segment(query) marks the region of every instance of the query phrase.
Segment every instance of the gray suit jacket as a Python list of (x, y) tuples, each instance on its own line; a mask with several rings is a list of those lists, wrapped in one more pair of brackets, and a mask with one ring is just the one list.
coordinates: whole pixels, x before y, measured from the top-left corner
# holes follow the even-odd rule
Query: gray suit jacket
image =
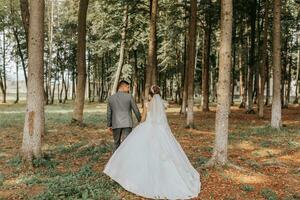
[(132, 113), (132, 109), (134, 112), (136, 117), (139, 122), (141, 121), (141, 115), (137, 106), (131, 94), (130, 94), (123, 92), (118, 92), (113, 95), (109, 97), (108, 101), (107, 110), (107, 125), (108, 127), (112, 127), (112, 129), (131, 127), (133, 127)]

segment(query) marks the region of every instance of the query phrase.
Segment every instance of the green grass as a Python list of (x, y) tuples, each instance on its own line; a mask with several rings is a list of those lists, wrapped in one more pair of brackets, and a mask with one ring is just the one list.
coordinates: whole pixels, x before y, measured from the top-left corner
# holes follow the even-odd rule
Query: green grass
[[(0, 109), (3, 113), (0, 112), (0, 128), (6, 128), (16, 127), (22, 127), (24, 123), (25, 115), (25, 104), (17, 104), (15, 105), (10, 105), (0, 106)], [(65, 124), (70, 124), (72, 117), (73, 108), (72, 107), (72, 102), (67, 104), (62, 104), (48, 105), (45, 107), (46, 113), (45, 111), (46, 125), (50, 124), (55, 125), (60, 124), (64, 125)], [(95, 104), (86, 104), (85, 109), (84, 118), (84, 123), (88, 124), (95, 125), (103, 124), (106, 120), (105, 114), (99, 112), (94, 112), (96, 108)], [(89, 113), (88, 111), (94, 111)]]
[(208, 162), (209, 158), (203, 156), (199, 156), (197, 160), (195, 165), (197, 166), (195, 167), (200, 167), (202, 165), (206, 164)]
[(45, 186), (46, 190), (40, 194), (31, 198), (40, 200), (47, 199), (98, 199), (109, 200), (120, 199), (120, 197), (116, 195), (116, 190), (120, 188), (116, 183), (112, 181), (102, 173), (93, 171), (91, 165), (84, 165), (79, 171), (75, 172), (67, 172), (51, 178), (47, 178), (43, 179), (39, 177), (33, 177), (25, 183), (33, 185), (36, 184), (41, 184)]
[(4, 183), (5, 178), (4, 174), (0, 173), (0, 187), (3, 186), (3, 181)]
[(44, 157), (38, 159), (34, 159), (33, 161), (33, 165), (35, 168), (42, 167), (46, 167), (48, 169), (54, 169), (59, 163), (53, 159), (49, 156), (48, 155), (44, 155)]
[(7, 165), (11, 166), (12, 167), (18, 167), (22, 164), (22, 160), (21, 156), (17, 155), (19, 156), (16, 156), (11, 159), (7, 161)]
[(243, 185), (241, 186), (241, 190), (242, 190), (246, 192), (249, 192), (254, 191), (255, 187), (254, 189), (254, 186), (248, 185)]
[(273, 190), (268, 188), (265, 188), (261, 190), (261, 194), (264, 199), (269, 200), (276, 200), (278, 199), (277, 195)]

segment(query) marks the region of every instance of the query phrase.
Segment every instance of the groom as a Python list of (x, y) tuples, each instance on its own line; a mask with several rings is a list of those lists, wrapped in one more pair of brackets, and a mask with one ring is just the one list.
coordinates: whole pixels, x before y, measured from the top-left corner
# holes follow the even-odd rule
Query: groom
[(113, 95), (109, 97), (108, 101), (107, 110), (107, 124), (109, 131), (113, 133), (114, 143), (114, 147), (115, 151), (121, 144), (121, 138), (123, 134), (125, 139), (129, 135), (132, 130), (133, 125), (132, 114), (132, 109), (139, 123), (141, 120), (141, 115), (137, 106), (131, 94), (129, 94), (129, 83), (124, 80), (119, 82), (118, 88), (118, 92)]

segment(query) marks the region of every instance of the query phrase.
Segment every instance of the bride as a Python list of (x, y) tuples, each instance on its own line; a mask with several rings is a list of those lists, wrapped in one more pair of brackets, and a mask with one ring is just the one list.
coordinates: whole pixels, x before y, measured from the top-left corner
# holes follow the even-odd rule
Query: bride
[(155, 199), (187, 199), (197, 197), (200, 191), (201, 186), (199, 173), (192, 166), (180, 145), (174, 137), (168, 124), (163, 101), (160, 95), (160, 87), (153, 85), (150, 91), (151, 101), (146, 106), (146, 112), (143, 113), (144, 122), (138, 125), (127, 137), (121, 144), (119, 148), (115, 151), (105, 167), (104, 172), (128, 191), (143, 197)]

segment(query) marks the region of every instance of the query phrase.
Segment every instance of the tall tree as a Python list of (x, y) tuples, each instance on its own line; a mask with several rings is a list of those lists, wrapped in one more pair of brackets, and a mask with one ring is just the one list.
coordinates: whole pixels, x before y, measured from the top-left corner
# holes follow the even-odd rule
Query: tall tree
[(231, 62), (232, 28), (232, 14), (233, 10), (232, 6), (232, 0), (221, 0), (221, 25), (220, 44), (220, 48), (219, 52), (220, 56), (219, 65), (219, 80), (217, 84), (218, 89), (217, 94), (218, 95), (217, 100), (216, 120), (215, 125), (215, 141), (213, 153), (211, 160), (208, 163), (208, 165), (225, 165), (228, 160), (227, 150), (228, 152), (228, 123), (229, 113), (231, 101), (230, 96)]
[(115, 76), (114, 82), (111, 90), (111, 94), (112, 94), (116, 93), (120, 77), (124, 61), (125, 48), (126, 44), (126, 35), (128, 23), (128, 5), (125, 1), (124, 3), (125, 3), (124, 7), (123, 18), (122, 30), (121, 35), (121, 43), (120, 47), (119, 60), (117, 70)]
[(273, 91), (272, 106), (271, 123), (271, 127), (278, 129), (280, 128), (282, 124), (281, 119), (281, 77), (281, 0), (274, 0), (273, 19)]
[(202, 109), (204, 112), (209, 111), (209, 73), (210, 57), (211, 37), (212, 28), (211, 21), (211, 11), (212, 13), (211, 4), (211, 0), (209, 0), (209, 8), (205, 15), (207, 25), (206, 26), (204, 30), (204, 37), (203, 56), (203, 61), (202, 80)]
[(25, 32), (26, 39), (26, 43), (28, 43), (28, 39), (29, 25), (30, 14), (29, 11), (29, 4), (28, 0), (20, 0), (20, 6), (22, 21)]
[(150, 15), (149, 34), (149, 38), (148, 57), (148, 64), (146, 68), (146, 76), (145, 89), (145, 93), (144, 97), (146, 101), (148, 100), (149, 90), (152, 84), (157, 84), (157, 75), (156, 77), (157, 69), (157, 42), (156, 29), (157, 25), (156, 25), (158, 9), (158, 0), (150, 0)]
[(268, 28), (269, 24), (268, 22), (269, 18), (268, 14), (269, 6), (269, 0), (265, 0), (265, 5), (264, 22), (264, 26), (263, 43), (261, 51), (261, 56), (262, 54), (261, 61), (259, 71), (260, 78), (259, 87), (258, 108), (259, 106), (259, 117), (263, 118), (262, 117), (264, 116), (264, 100), (265, 82), (265, 70), (267, 55), (268, 55), (267, 50), (268, 32)]
[(2, 92), (3, 97), (2, 102), (5, 103), (6, 103), (7, 88), (6, 67), (6, 38), (5, 27), (3, 31), (3, 36), (2, 40), (3, 44), (2, 61), (3, 61), (2, 65), (3, 65), (1, 70), (0, 68), (0, 88)]
[(45, 130), (44, 105), (44, 90), (43, 86), (44, 64), (44, 0), (34, 1), (36, 0), (30, 0), (30, 16), (29, 22), (28, 59), (28, 80), (27, 103), (25, 118), (25, 121), (23, 133), (22, 150), (23, 158), (31, 164), (32, 159), (41, 157), (41, 150), (42, 136)]
[(78, 32), (77, 53), (77, 75), (76, 94), (74, 108), (73, 114), (72, 123), (78, 124), (82, 124), (83, 118), (83, 113), (85, 96), (86, 78), (86, 20), (88, 5), (89, 0), (80, 0), (79, 6), (78, 21)]
[(250, 17), (251, 30), (250, 41), (251, 45), (249, 55), (249, 60), (248, 79), (248, 91), (247, 89), (248, 94), (247, 101), (248, 99), (247, 106), (247, 113), (252, 114), (254, 113), (253, 106), (253, 90), (254, 86), (253, 82), (253, 77), (255, 70), (255, 47), (256, 27), (256, 11), (257, 5), (256, 7), (257, 1), (258, 0), (251, 0)]
[(190, 11), (189, 27), (188, 32), (188, 51), (187, 64), (188, 70), (187, 74), (188, 78), (188, 87), (187, 91), (188, 97), (187, 121), (187, 127), (190, 128), (194, 128), (194, 114), (193, 110), (194, 104), (194, 78), (195, 68), (196, 44), (197, 24), (197, 0), (191, 0)]

